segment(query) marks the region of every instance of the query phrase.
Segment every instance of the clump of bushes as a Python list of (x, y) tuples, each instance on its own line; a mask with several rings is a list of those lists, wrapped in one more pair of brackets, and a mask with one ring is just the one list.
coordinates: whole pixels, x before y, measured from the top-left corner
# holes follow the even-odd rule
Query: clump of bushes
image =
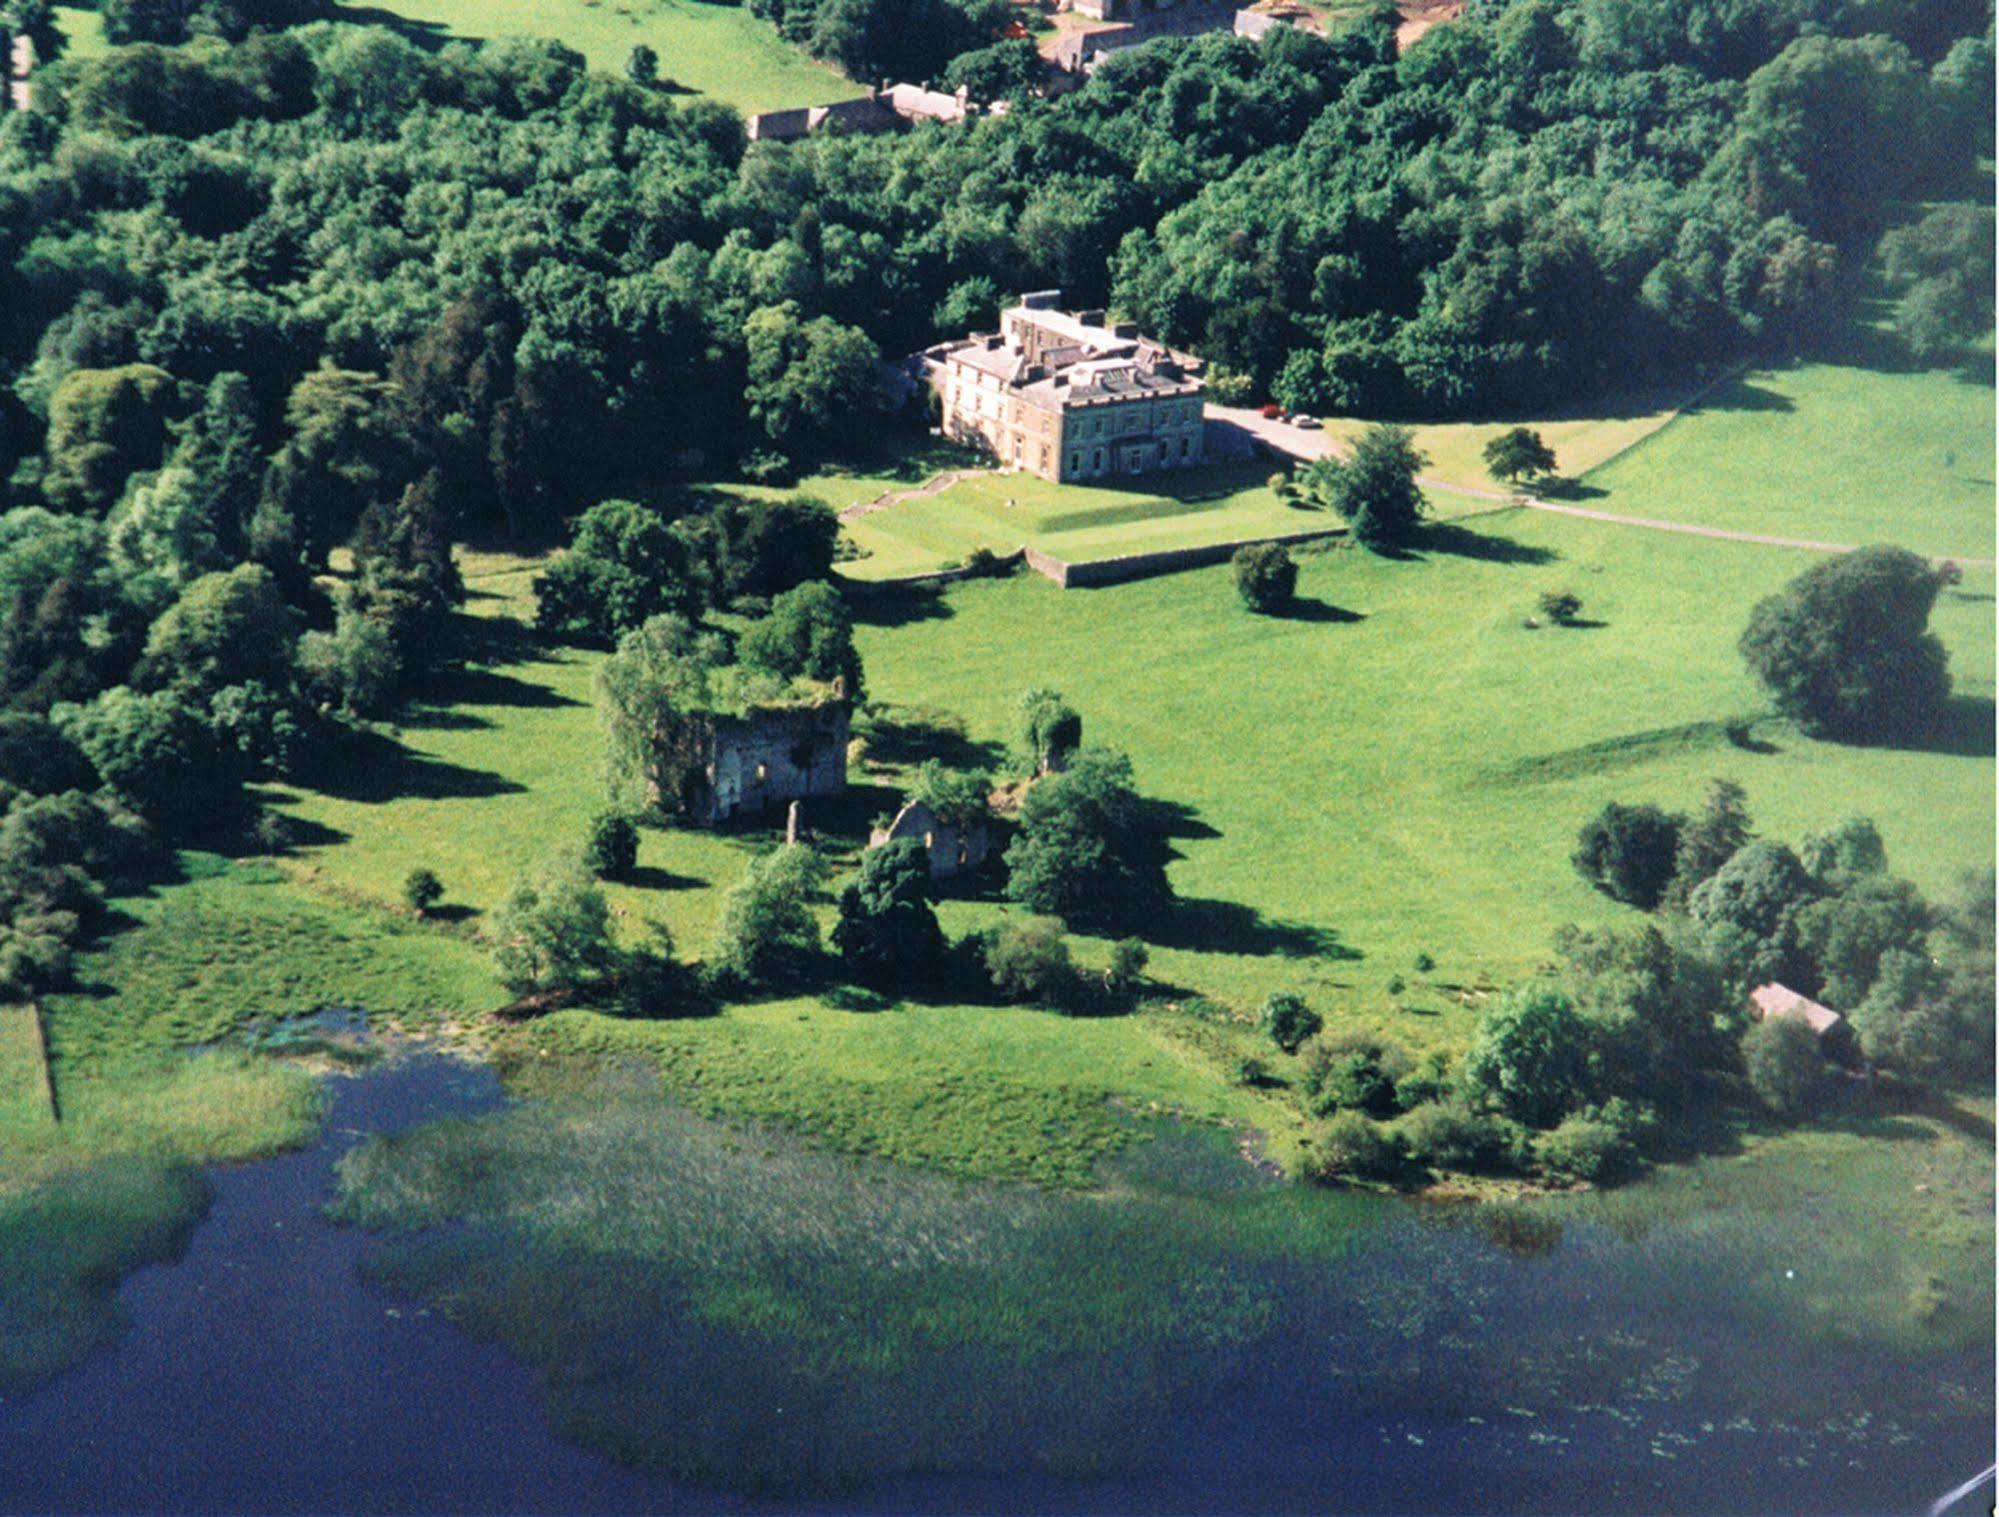
[(1637, 1141), (1650, 1122), (1646, 1114), (1617, 1097), (1599, 1106), (1591, 1106), (1574, 1113), (1534, 1141), (1533, 1154), (1550, 1177), (1587, 1182), (1611, 1181), (1629, 1175), (1639, 1164)]
[(1431, 1100), (1412, 1107), (1397, 1126), (1409, 1158), (1439, 1170), (1478, 1172), (1508, 1167), (1524, 1144), (1524, 1134), (1517, 1126), (1496, 1115), (1453, 1100)]
[(1399, 1136), (1357, 1112), (1343, 1111), (1335, 1114), (1320, 1132), (1318, 1146), (1321, 1179), (1381, 1179), (1391, 1177), (1403, 1167), (1405, 1157)]
[(1397, 1081), (1410, 1072), (1412, 1065), (1406, 1050), (1394, 1042), (1349, 1034), (1313, 1037), (1301, 1052), (1301, 1082), (1313, 1114), (1322, 1116), (1338, 1110), (1361, 1111), (1377, 1117), (1392, 1116), (1399, 1108)]

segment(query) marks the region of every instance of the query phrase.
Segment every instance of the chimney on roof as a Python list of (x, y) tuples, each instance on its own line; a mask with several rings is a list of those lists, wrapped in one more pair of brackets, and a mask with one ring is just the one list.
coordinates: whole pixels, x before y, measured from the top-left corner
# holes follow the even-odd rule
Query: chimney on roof
[(1020, 298), (1020, 307), (1030, 310), (1059, 310), (1062, 291), (1056, 289), (1022, 294)]

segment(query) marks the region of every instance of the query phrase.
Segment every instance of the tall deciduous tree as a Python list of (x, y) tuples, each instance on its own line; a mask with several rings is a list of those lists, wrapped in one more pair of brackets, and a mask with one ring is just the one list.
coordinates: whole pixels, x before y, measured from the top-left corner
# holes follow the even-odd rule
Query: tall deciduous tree
[(1928, 617), (1942, 584), (1938, 572), (1919, 556), (1894, 546), (1873, 546), (1825, 560), (1755, 607), (1738, 644), (1743, 657), (1781, 711), (1816, 736), (1844, 739), (1888, 739), (1920, 735), (1940, 716), (1950, 689), (1947, 655), (1939, 639), (1927, 630)]
[(1351, 459), (1341, 460), (1328, 454), (1303, 471), (1304, 490), (1312, 500), (1335, 511), (1350, 524), (1356, 540), (1377, 551), (1404, 545), (1414, 538), (1427, 507), (1415, 477), (1427, 460), (1414, 446), (1412, 434), (1404, 427), (1380, 424), (1368, 427), (1355, 442)]

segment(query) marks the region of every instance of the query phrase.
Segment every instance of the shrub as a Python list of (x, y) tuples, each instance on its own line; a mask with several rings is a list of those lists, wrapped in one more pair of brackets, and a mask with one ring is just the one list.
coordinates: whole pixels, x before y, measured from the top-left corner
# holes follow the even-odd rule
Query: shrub
[(444, 887), (436, 874), (428, 868), (416, 868), (406, 876), (403, 886), (403, 897), (407, 905), (420, 917), (427, 915), (431, 907), (441, 900), (444, 894)]
[(1297, 994), (1278, 991), (1267, 998), (1262, 1009), (1262, 1026), (1274, 1043), (1287, 1054), (1296, 1054), (1301, 1046), (1322, 1029), (1323, 1021)]
[(841, 891), (833, 941), (851, 974), (862, 982), (887, 988), (932, 980), (945, 958), (945, 942), (930, 901), (931, 885), (927, 852), (919, 839), (902, 838), (864, 853), (858, 876)]
[(495, 916), (496, 962), (502, 982), (517, 995), (564, 992), (579, 989), (607, 978), (615, 968), (617, 956), (611, 941), (608, 906), (601, 891), (574, 855), (548, 861), (529, 879), (516, 885)]
[(1277, 472), (1267, 476), (1266, 487), (1275, 493), (1283, 496), (1290, 495), (1292, 488), (1291, 481), (1287, 473)]
[(1250, 609), (1262, 614), (1272, 614), (1287, 608), (1295, 597), (1298, 567), (1281, 544), (1265, 543), (1246, 546), (1238, 550), (1232, 560), (1238, 593)]
[(1564, 626), (1573, 624), (1582, 609), (1582, 602), (1579, 596), (1569, 592), (1559, 591), (1541, 592), (1537, 602), (1540, 612), (1555, 624)]
[(710, 961), (718, 976), (747, 986), (770, 986), (803, 977), (820, 953), (819, 927), (810, 900), (823, 875), (818, 857), (802, 845), (786, 845), (753, 860), (742, 879), (725, 892)]
[(1273, 1083), (1273, 1078), (1266, 1064), (1259, 1058), (1251, 1056), (1238, 1060), (1235, 1072), (1235, 1083), (1246, 1088), (1263, 1088)]
[(1413, 962), (1413, 967), (1418, 974), (1428, 974), (1436, 968), (1436, 960), (1426, 951), (1419, 951)]
[(1588, 1092), (1592, 1047), (1592, 1029), (1565, 994), (1545, 986), (1528, 986), (1507, 995), (1485, 1011), (1461, 1070), (1466, 1094), (1494, 1104), (1515, 1120), (1536, 1128), (1550, 1127), (1583, 1102)]
[(1402, 1166), (1403, 1156), (1399, 1137), (1358, 1112), (1343, 1111), (1336, 1114), (1322, 1130), (1318, 1144), (1322, 1178), (1379, 1178), (1393, 1173)]
[(1816, 1034), (1799, 1019), (1770, 1017), (1752, 1025), (1744, 1035), (1742, 1046), (1744, 1065), (1751, 1087), (1759, 1100), (1773, 1111), (1787, 1117), (1802, 1117), (1815, 1109), (1823, 1094), (1826, 1070)]
[(1457, 1102), (1434, 1100), (1413, 1107), (1399, 1124), (1399, 1131), (1410, 1158), (1437, 1169), (1473, 1172), (1498, 1167), (1505, 1162), (1513, 1145), (1509, 1125), (1491, 1114), (1475, 1111)]
[(1077, 751), (1066, 770), (1040, 778), (1028, 790), (1019, 809), (1019, 832), (1005, 854), (1008, 896), (1037, 913), (1058, 916), (1070, 922), (1117, 928), (1148, 921), (1172, 899), (1165, 867), (1171, 852), (1154, 816), (1134, 790), (1129, 762), (1124, 755), (1098, 748)]
[(1106, 977), (1106, 987), (1114, 991), (1129, 991), (1141, 981), (1149, 961), (1149, 950), (1142, 940), (1134, 937), (1120, 940), (1114, 944)]
[(1616, 1179), (1631, 1172), (1638, 1163), (1633, 1139), (1637, 1117), (1623, 1102), (1613, 1100), (1600, 1109), (1592, 1108), (1568, 1116), (1558, 1127), (1535, 1140), (1534, 1155), (1551, 1175), (1563, 1179), (1597, 1182)]
[(1009, 918), (1001, 922), (985, 945), (985, 965), (993, 987), (1007, 999), (1061, 1006), (1069, 1004), (1075, 985), (1075, 974), (1067, 939), (1059, 922), (1043, 917), (1030, 917), (1023, 919)]
[(1319, 1082), (1315, 1112), (1321, 1114), (1336, 1110), (1358, 1110), (1379, 1117), (1391, 1116), (1396, 1110), (1396, 1088), (1375, 1054), (1362, 1050), (1347, 1055), (1327, 1068)]
[(1577, 872), (1604, 894), (1645, 911), (1656, 907), (1673, 879), (1683, 819), (1652, 805), (1626, 806), (1613, 801), (1580, 828), (1571, 861)]
[(636, 864), (639, 841), (637, 828), (630, 818), (618, 812), (608, 811), (597, 815), (590, 824), (583, 851), (583, 864), (596, 878), (616, 880), (630, 875)]
[(1398, 1105), (1406, 1111), (1424, 1104), (1448, 1099), (1456, 1088), (1449, 1074), (1447, 1061), (1443, 1055), (1432, 1052), (1417, 1066), (1396, 1081), (1396, 1097)]

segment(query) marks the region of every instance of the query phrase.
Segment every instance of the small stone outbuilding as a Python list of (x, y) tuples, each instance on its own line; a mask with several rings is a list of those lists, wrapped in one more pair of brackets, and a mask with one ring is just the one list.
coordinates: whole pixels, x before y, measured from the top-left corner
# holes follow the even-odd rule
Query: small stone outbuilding
[(871, 833), (869, 846), (873, 848), (906, 838), (919, 840), (927, 853), (930, 877), (934, 880), (948, 879), (983, 867), (992, 857), (996, 844), (995, 827), (991, 818), (952, 821), (941, 817), (926, 803), (918, 799), (903, 806), (887, 828), (877, 828)]

